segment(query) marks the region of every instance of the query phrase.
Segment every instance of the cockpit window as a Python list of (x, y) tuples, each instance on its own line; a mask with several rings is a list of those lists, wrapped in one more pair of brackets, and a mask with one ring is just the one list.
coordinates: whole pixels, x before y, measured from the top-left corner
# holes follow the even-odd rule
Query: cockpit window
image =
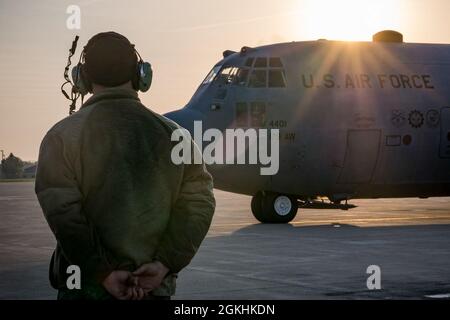
[(286, 77), (284, 71), (282, 62), (279, 57), (248, 57), (245, 61), (244, 66), (240, 67), (227, 65), (226, 66), (220, 65), (215, 66), (206, 77), (202, 84), (207, 84), (214, 81), (220, 84), (246, 86), (254, 88), (281, 88), (286, 87)]
[(257, 70), (253, 70), (250, 76), (248, 86), (257, 88), (260, 87), (266, 87), (266, 73), (267, 73), (265, 69), (261, 70), (259, 70), (255, 69)]
[(272, 69), (274, 70), (269, 70), (269, 79), (268, 86), (271, 87), (285, 87), (285, 83), (283, 73), (284, 72), (280, 69)]
[(258, 57), (254, 58), (248, 58), (245, 63), (251, 65), (248, 59), (252, 59), (253, 67), (250, 73), (248, 84), (248, 87), (257, 88), (262, 88), (266, 87), (273, 88), (281, 88), (286, 87), (286, 79), (284, 71), (282, 62), (280, 57)]
[(208, 74), (202, 83), (202, 84), (206, 84), (212, 82), (215, 78), (221, 67), (222, 66), (215, 66)]
[(215, 81), (219, 81), (224, 83), (228, 83), (228, 80), (230, 76), (232, 69), (231, 67), (224, 67), (219, 73), (215, 80)]
[[(225, 66), (216, 74), (212, 81), (217, 82), (223, 84), (227, 84), (242, 85), (240, 86), (246, 85), (249, 72), (249, 68), (241, 68), (233, 66)], [(205, 79), (204, 84), (206, 80), (207, 79)]]
[(249, 69), (245, 69), (241, 68), (237, 71), (235, 79), (235, 84), (243, 86), (246, 85), (247, 80), (249, 72)]
[(219, 73), (216, 79), (216, 80), (221, 82), (227, 84), (235, 83), (236, 81), (237, 76), (239, 72), (239, 68), (237, 67), (233, 67), (229, 66), (231, 67), (224, 67)]
[(263, 68), (267, 67), (267, 59), (262, 57), (257, 57), (254, 66), (256, 68)]
[(280, 58), (278, 57), (270, 57), (269, 60), (269, 66), (271, 67), (282, 68), (283, 66)]

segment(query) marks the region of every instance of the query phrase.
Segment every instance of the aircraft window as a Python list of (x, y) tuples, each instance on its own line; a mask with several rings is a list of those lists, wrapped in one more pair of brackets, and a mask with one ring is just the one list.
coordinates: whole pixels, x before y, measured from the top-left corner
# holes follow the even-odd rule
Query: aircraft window
[(257, 68), (263, 68), (267, 67), (267, 60), (266, 58), (258, 57), (255, 62), (254, 67)]
[(217, 80), (222, 82), (226, 84), (234, 83), (234, 81), (236, 77), (237, 71), (238, 73), (239, 68), (235, 67), (226, 67), (222, 69), (216, 79)]
[(234, 82), (235, 84), (240, 85), (244, 85), (246, 84), (249, 72), (249, 69), (238, 69), (238, 70), (235, 77)]
[(269, 59), (269, 66), (272, 67), (283, 67), (281, 60), (279, 57), (272, 57), (270, 58)]
[(230, 72), (229, 76), (228, 83), (234, 83), (238, 73), (240, 69), (237, 67), (233, 67)]
[(248, 58), (247, 59), (245, 65), (245, 66), (250, 67), (253, 65), (254, 57), (250, 57)]
[(285, 83), (282, 70), (269, 70), (269, 87), (285, 87)]
[(231, 67), (224, 67), (219, 73), (216, 78), (215, 81), (220, 81), (225, 83), (227, 82), (232, 69)]
[(206, 84), (209, 83), (214, 80), (214, 79), (219, 71), (221, 67), (222, 66), (215, 66), (208, 74), (202, 83), (202, 84)]
[(249, 87), (266, 87), (266, 70), (253, 70), (250, 76), (249, 81)]

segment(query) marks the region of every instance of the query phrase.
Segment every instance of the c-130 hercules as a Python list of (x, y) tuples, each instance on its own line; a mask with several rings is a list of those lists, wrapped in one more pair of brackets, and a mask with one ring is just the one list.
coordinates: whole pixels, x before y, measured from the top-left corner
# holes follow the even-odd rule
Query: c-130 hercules
[(259, 165), (231, 164), (215, 164), (208, 167), (214, 178), (215, 188), (253, 196), (252, 212), (260, 222), (289, 222), (295, 217), (299, 205), (311, 203), (309, 199), (326, 196), (337, 207), (341, 201), (358, 198), (450, 196), (450, 45), (405, 43), (400, 33), (387, 30), (375, 34), (372, 42), (347, 42), (320, 40), (316, 41), (281, 43), (254, 48), (244, 47), (238, 53), (228, 50), (223, 53), (224, 58), (216, 64), (185, 107), (165, 115), (192, 132), (194, 121), (202, 121), (203, 129), (216, 128), (222, 131), (229, 128), (258, 128), (279, 129), (279, 171), (274, 175), (260, 175)]

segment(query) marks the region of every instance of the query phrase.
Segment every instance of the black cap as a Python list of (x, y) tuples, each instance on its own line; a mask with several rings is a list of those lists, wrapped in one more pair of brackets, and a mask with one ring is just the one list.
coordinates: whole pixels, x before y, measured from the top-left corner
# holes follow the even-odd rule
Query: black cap
[(125, 83), (133, 79), (137, 72), (137, 58), (134, 47), (126, 37), (115, 32), (110, 31), (97, 34), (90, 39), (85, 47), (84, 70), (91, 82), (108, 87), (114, 87)]

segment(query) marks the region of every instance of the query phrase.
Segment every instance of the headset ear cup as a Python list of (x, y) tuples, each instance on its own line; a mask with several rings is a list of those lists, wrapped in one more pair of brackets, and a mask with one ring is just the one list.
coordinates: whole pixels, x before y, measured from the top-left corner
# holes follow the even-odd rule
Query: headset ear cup
[(153, 73), (152, 68), (150, 63), (146, 62), (140, 62), (138, 65), (138, 88), (141, 92), (145, 92), (149, 90), (150, 86), (151, 86)]
[(83, 67), (81, 63), (78, 63), (72, 70), (72, 80), (74, 84), (75, 91), (80, 93), (81, 95), (85, 95), (90, 92), (92, 92), (91, 84), (87, 78), (84, 74)]

